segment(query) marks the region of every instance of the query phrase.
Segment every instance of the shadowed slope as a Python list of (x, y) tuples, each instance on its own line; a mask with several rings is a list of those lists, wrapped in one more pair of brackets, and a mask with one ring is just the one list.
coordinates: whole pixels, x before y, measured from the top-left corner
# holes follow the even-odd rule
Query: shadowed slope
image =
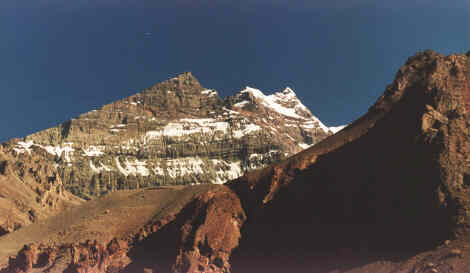
[(470, 197), (465, 181), (469, 169), (466, 162), (470, 156), (467, 107), (470, 62), (466, 56), (454, 56), (444, 57), (429, 51), (411, 58), (399, 71), (395, 80), (368, 113), (344, 130), (281, 164), (256, 172), (251, 173), (230, 184), (241, 198), (248, 217), (243, 233), (240, 249), (235, 253), (233, 266), (241, 272), (254, 272), (255, 268), (263, 267), (273, 272), (326, 272), (331, 270), (352, 267), (371, 260), (382, 258), (397, 260), (433, 247), (449, 238), (463, 237), (467, 232), (468, 220), (466, 214)]
[[(90, 202), (70, 214), (64, 214), (0, 238), (0, 246), (6, 247), (0, 259), (22, 249), (10, 262), (6, 272), (43, 272), (52, 268), (54, 272), (218, 272), (310, 272), (387, 273), (470, 272), (470, 239), (468, 235), (470, 203), (470, 114), (467, 110), (470, 96), (470, 61), (467, 56), (453, 55), (446, 57), (427, 51), (410, 58), (397, 74), (396, 79), (365, 115), (343, 130), (307, 150), (271, 167), (249, 173), (225, 186), (210, 185), (152, 191), (148, 190), (114, 193), (106, 198)], [(65, 230), (55, 224), (68, 217)], [(21, 249), (23, 243), (38, 242)], [(50, 243), (60, 242), (59, 246)]]

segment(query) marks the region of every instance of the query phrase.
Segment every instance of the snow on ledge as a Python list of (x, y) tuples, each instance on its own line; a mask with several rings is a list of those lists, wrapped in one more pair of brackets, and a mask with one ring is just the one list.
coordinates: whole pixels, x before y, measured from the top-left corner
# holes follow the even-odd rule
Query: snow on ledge
[(343, 125), (339, 126), (335, 126), (329, 127), (328, 128), (333, 134), (335, 134), (345, 128), (348, 125)]

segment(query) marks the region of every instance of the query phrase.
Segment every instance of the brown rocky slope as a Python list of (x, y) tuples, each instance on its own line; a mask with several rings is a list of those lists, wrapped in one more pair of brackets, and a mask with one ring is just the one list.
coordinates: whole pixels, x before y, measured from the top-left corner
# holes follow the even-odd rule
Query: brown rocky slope
[(232, 249), (237, 246), (240, 233), (240, 228), (246, 218), (238, 199), (227, 187), (218, 185), (201, 185), (196, 186), (161, 188), (115, 192), (105, 197), (90, 201), (81, 206), (36, 224), (30, 225), (0, 238), (0, 273), (17, 272), (184, 272), (228, 272), (230, 268), (228, 261)]
[[(235, 252), (233, 267), (248, 273), (261, 266), (272, 272), (327, 272), (335, 270), (347, 270), (367, 263), (380, 264), (373, 269), (358, 269), (352, 272), (470, 272), (470, 262), (455, 261), (450, 248), (439, 248), (432, 258), (418, 258), (417, 253), (431, 250), (449, 239), (464, 252), (463, 246), (467, 240), (470, 193), (468, 187), (470, 147), (469, 136), (470, 115), (467, 111), (470, 94), (470, 59), (464, 55), (443, 56), (428, 50), (410, 58), (398, 72), (395, 80), (364, 116), (334, 136), (280, 164), (248, 174), (231, 185), (242, 199), (248, 220), (244, 227), (239, 251)], [(412, 261), (403, 262), (412, 257)], [(427, 267), (425, 263), (434, 264)]]
[[(35, 224), (0, 238), (0, 246), (6, 246), (0, 256), (0, 263), (5, 265), (5, 272), (311, 272), (380, 272), (387, 273), (470, 272), (469, 204), (470, 144), (470, 114), (467, 110), (470, 94), (470, 58), (465, 55), (442, 56), (430, 50), (410, 58), (398, 72), (395, 80), (365, 115), (343, 130), (312, 147), (282, 162), (261, 170), (251, 172), (224, 186), (212, 185), (183, 188), (118, 192), (86, 204), (97, 208), (96, 214), (87, 214), (85, 209), (79, 209), (73, 214), (94, 219), (97, 224), (87, 225), (77, 217), (54, 235), (42, 236), (41, 242), (34, 238), (27, 239), (32, 230), (50, 230), (54, 219), (64, 219), (64, 215), (49, 219), (43, 225)], [(103, 233), (104, 227), (123, 228)], [(97, 204), (115, 204), (108, 208)], [(7, 265), (5, 258), (14, 254)], [(109, 225), (118, 219), (120, 224)], [(33, 246), (22, 247), (35, 241)], [(115, 203), (106, 200), (117, 198)]]
[(64, 184), (57, 171), (53, 166), (53, 161), (40, 155), (23, 155), (20, 160), (5, 152), (2, 146), (0, 146), (0, 236), (6, 233), (14, 231), (21, 227), (57, 214), (67, 209), (83, 203), (84, 201), (65, 190)]

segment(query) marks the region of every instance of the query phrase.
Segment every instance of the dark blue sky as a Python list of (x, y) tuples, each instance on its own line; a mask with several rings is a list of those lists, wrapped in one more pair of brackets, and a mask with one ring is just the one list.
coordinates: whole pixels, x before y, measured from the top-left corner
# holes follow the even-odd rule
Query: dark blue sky
[(275, 91), (290, 85), (316, 116), (330, 126), (351, 122), (365, 112), (393, 79), (396, 71), (410, 55), (428, 48), (447, 54), (455, 52), (464, 53), (470, 50), (470, 1), (426, 1), (318, 0), (251, 0), (247, 1), (211, 0), (141, 1), (119, 0), (77, 0), (73, 1), (51, 0), (2, 0), (0, 4), (0, 80), (1, 104), (0, 111), (1, 141), (14, 137), (21, 137), (36, 131), (50, 127), (97, 107), (129, 95), (185, 71), (192, 71), (204, 86), (218, 90), (222, 96), (231, 95), (248, 85), (267, 91)]

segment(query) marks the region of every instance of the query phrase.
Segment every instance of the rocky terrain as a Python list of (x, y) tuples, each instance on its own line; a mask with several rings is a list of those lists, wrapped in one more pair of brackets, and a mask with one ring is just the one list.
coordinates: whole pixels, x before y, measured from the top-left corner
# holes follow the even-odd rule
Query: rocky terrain
[(17, 162), (22, 162), (32, 157), (43, 156), (54, 163), (49, 166), (57, 172), (66, 189), (85, 200), (121, 189), (135, 189), (161, 185), (183, 185), (206, 183), (220, 184), (238, 177), (247, 171), (267, 166), (313, 145), (341, 128), (329, 128), (322, 124), (299, 100), (290, 88), (267, 96), (259, 90), (248, 87), (235, 95), (222, 100), (216, 91), (204, 88), (191, 73), (184, 73), (127, 98), (103, 106), (57, 126), (28, 136), (23, 139), (15, 139), (3, 144), (3, 150)]
[[(230, 189), (224, 186), (207, 184), (192, 186), (118, 191), (99, 199), (90, 201), (83, 205), (42, 222), (28, 226), (10, 234), (0, 237), (0, 272), (152, 272), (167, 272), (171, 270), (179, 272), (213, 272), (230, 271), (229, 256), (233, 248), (237, 247), (240, 234), (240, 228), (245, 220), (245, 215), (238, 199)], [(156, 247), (160, 250), (156, 252), (148, 251)]]
[(255, 268), (263, 268), (270, 272), (415, 272), (470, 272), (469, 247), (469, 202), (468, 179), (470, 148), (469, 136), (470, 58), (466, 55), (443, 56), (430, 50), (410, 58), (399, 70), (394, 81), (365, 115), (337, 134), (285, 161), (262, 170), (249, 173), (230, 185), (241, 199), (247, 218), (241, 234), (240, 248), (233, 253), (232, 266), (241, 272), (257, 272)]
[(53, 162), (46, 154), (42, 154), (39, 150), (36, 154), (20, 160), (4, 151), (2, 146), (0, 146), (0, 236), (18, 229), (23, 226), (45, 219), (67, 209), (83, 203), (83, 200), (66, 191), (64, 184), (56, 168), (53, 167)]
[[(470, 126), (470, 54), (443, 56), (431, 50), (412, 56), (398, 71), (395, 79), (366, 114), (344, 129), (297, 154), (265, 168), (251, 171), (223, 185), (205, 185), (158, 187), (114, 192), (12, 233), (0, 237), (0, 272), (262, 272), (397, 273), (453, 273), (470, 272), (470, 194), (469, 190)], [(266, 98), (249, 89), (232, 98), (234, 105), (244, 101), (246, 96)]]

